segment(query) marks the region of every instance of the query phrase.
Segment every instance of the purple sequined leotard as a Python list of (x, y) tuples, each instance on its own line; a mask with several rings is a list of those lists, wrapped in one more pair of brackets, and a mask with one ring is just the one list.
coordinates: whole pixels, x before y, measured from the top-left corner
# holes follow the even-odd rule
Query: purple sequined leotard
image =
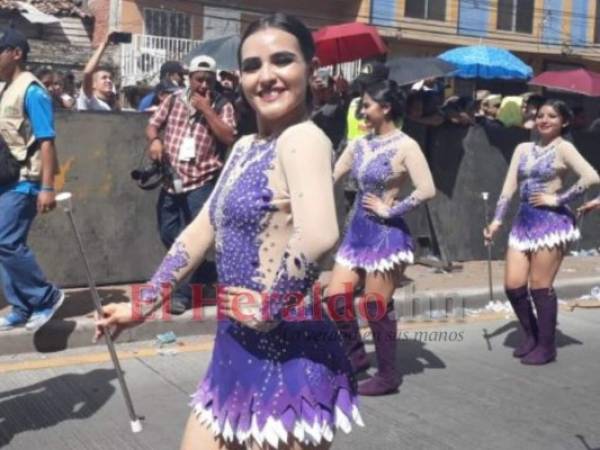
[[(360, 268), (370, 272), (391, 270), (398, 263), (413, 263), (413, 244), (411, 236), (402, 216), (435, 194), (434, 184), (428, 165), (417, 143), (400, 131), (394, 131), (388, 135), (380, 136), (371, 134), (350, 143), (336, 164), (334, 174), (336, 180), (349, 171), (358, 183), (359, 191), (346, 226), (344, 238), (336, 255), (336, 262), (350, 268)], [(362, 198), (367, 193), (375, 194), (391, 205), (384, 218), (368, 212), (362, 205)], [(402, 201), (395, 201), (400, 189), (408, 174), (416, 189)]]
[[(580, 235), (575, 223), (575, 217), (567, 205), (573, 200), (581, 196), (589, 186), (600, 181), (596, 172), (590, 164), (581, 156), (570, 142), (558, 138), (544, 148), (531, 142), (521, 144), (515, 149), (501, 194), (496, 208), (495, 221), (502, 222), (507, 210), (509, 202), (518, 187), (520, 204), (509, 235), (509, 246), (520, 251), (536, 251), (542, 248), (560, 247), (578, 239)], [(556, 199), (556, 206), (537, 207), (530, 204), (530, 196), (536, 193), (542, 193), (554, 195)], [(570, 170), (579, 176), (579, 180), (570, 188), (560, 193), (563, 184), (563, 180)]]
[(246, 288), (273, 296), (269, 304), (271, 316), (282, 321), (270, 332), (260, 332), (230, 319), (219, 321), (212, 358), (206, 375), (193, 396), (192, 405), (200, 421), (225, 441), (247, 444), (252, 441), (278, 448), (287, 445), (292, 437), (304, 443), (316, 444), (332, 440), (336, 430), (350, 431), (354, 423), (362, 424), (356, 404), (355, 388), (350, 375), (351, 369), (335, 327), (326, 314), (319, 318), (309, 304), (302, 311), (292, 310), (285, 321), (283, 299), (286, 293), (306, 294), (318, 275), (317, 259), (335, 243), (338, 235), (333, 196), (331, 143), (312, 122), (305, 122), (289, 128), (276, 139), (259, 140), (253, 136), (244, 137), (235, 146), (208, 204), (170, 252), (169, 266), (157, 272), (155, 279), (164, 282), (169, 280), (168, 272), (178, 266), (177, 251), (197, 262), (211, 243), (215, 244), (219, 284)]

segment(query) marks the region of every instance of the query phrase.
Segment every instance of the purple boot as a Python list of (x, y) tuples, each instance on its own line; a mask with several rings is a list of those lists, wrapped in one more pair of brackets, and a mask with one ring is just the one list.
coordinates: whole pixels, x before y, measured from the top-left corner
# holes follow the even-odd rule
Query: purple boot
[[(325, 300), (335, 314), (332, 314), (332, 318), (339, 332), (342, 337), (344, 349), (350, 361), (354, 375), (358, 374), (369, 369), (370, 365), (369, 360), (360, 333), (353, 305), (352, 298), (348, 302), (346, 298), (339, 297), (335, 298), (328, 297)], [(330, 302), (336, 302), (332, 306)]]
[(522, 358), (533, 350), (537, 344), (538, 332), (538, 324), (532, 308), (531, 302), (528, 297), (528, 290), (526, 285), (515, 289), (506, 289), (506, 294), (521, 325), (524, 336), (521, 343), (513, 352), (513, 356), (517, 358)]
[(529, 365), (543, 365), (555, 360), (556, 356), (556, 346), (555, 339), (558, 307), (556, 294), (553, 288), (544, 288), (540, 289), (531, 289), (531, 295), (536, 307), (539, 328), (538, 343), (534, 350), (521, 359), (521, 363)]
[[(397, 328), (397, 320), (394, 314), (393, 300), (388, 303), (386, 311), (383, 317), (378, 320), (369, 320), (369, 324), (373, 337), (378, 364), (378, 370), (375, 375), (358, 384), (358, 391), (359, 395), (370, 396), (375, 396), (384, 395), (396, 392), (400, 384), (396, 370), (396, 350)], [(376, 305), (373, 303), (368, 303), (369, 317), (374, 317), (378, 314), (374, 310)]]

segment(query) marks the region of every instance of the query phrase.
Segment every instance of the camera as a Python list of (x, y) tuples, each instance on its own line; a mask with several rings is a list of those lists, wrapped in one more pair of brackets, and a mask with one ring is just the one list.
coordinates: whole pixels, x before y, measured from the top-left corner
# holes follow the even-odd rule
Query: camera
[(149, 165), (133, 170), (130, 174), (131, 178), (135, 181), (140, 188), (144, 190), (152, 190), (156, 188), (166, 181), (172, 185), (175, 193), (181, 193), (183, 188), (182, 181), (172, 169), (169, 164), (158, 161), (152, 161)]
[(163, 167), (161, 163), (157, 161), (153, 161), (149, 166), (143, 167), (139, 169), (136, 169), (131, 172), (131, 178), (136, 181), (138, 181), (143, 184), (147, 183), (148, 180), (154, 177), (160, 177), (162, 180), (163, 172)]
[(112, 32), (110, 37), (110, 41), (114, 44), (127, 44), (132, 42), (132, 33), (126, 32)]

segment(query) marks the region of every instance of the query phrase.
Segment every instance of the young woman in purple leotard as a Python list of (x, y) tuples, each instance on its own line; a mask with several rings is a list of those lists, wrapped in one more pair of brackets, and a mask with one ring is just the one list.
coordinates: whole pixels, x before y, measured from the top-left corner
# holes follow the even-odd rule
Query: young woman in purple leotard
[[(369, 364), (359, 332), (352, 300), (355, 287), (364, 278), (366, 310), (362, 311), (367, 317), (374, 341), (378, 364), (378, 373), (358, 385), (360, 395), (382, 395), (396, 391), (399, 383), (395, 368), (397, 323), (394, 313), (392, 295), (399, 279), (407, 264), (413, 263), (413, 241), (402, 216), (435, 195), (433, 179), (426, 160), (418, 144), (395, 126), (404, 113), (404, 96), (393, 81), (384, 81), (368, 85), (362, 100), (362, 113), (371, 132), (366, 136), (351, 142), (337, 161), (334, 171), (336, 181), (349, 171), (357, 181), (359, 190), (345, 230), (344, 237), (336, 255), (336, 262), (327, 291), (327, 300), (335, 314), (336, 323), (344, 339), (344, 343), (355, 373), (367, 370)], [(401, 187), (410, 179), (415, 188), (406, 198), (398, 199)]]
[[(308, 80), (316, 66), (314, 44), (309, 31), (298, 19), (276, 13), (251, 24), (242, 39), (239, 55), (243, 94), (257, 115), (259, 134), (242, 137), (235, 146), (210, 199), (194, 221), (178, 238), (142, 295), (150, 303), (149, 310), (156, 309), (160, 303), (160, 286), (173, 286), (201, 262), (211, 245), (215, 246), (219, 283), (225, 288), (219, 309), (230, 318), (219, 322), (211, 363), (191, 402), (192, 410), (183, 439), (182, 449), (328, 449), (337, 430), (350, 431), (355, 423), (361, 424), (349, 363), (334, 325), (327, 315), (315, 318), (313, 308), (305, 307), (302, 315), (286, 314), (288, 296), (305, 295), (319, 273), (318, 259), (337, 242), (338, 232), (334, 205), (331, 142), (308, 118)], [(121, 328), (132, 325), (131, 308), (125, 305), (108, 305), (98, 327)], [(235, 302), (241, 296), (252, 299), (256, 306), (243, 321)], [(262, 293), (269, 301), (261, 301)]]
[[(557, 296), (552, 286), (564, 256), (568, 244), (580, 238), (574, 215), (568, 207), (568, 203), (582, 195), (588, 187), (600, 181), (595, 170), (562, 135), (568, 130), (573, 114), (563, 101), (552, 100), (545, 103), (538, 111), (536, 118), (537, 141), (523, 143), (517, 146), (513, 154), (503, 188), (498, 201), (494, 219), (484, 230), (484, 237), (489, 244), (502, 224), (510, 201), (515, 192), (519, 190), (519, 208), (511, 229), (506, 257), (505, 290), (524, 333), (524, 339), (512, 354), (525, 364), (540, 365), (553, 361), (556, 357), (555, 335), (557, 316)], [(565, 178), (569, 173), (573, 173), (580, 178), (571, 188), (561, 191)], [(533, 301), (537, 314), (535, 316), (529, 295)]]

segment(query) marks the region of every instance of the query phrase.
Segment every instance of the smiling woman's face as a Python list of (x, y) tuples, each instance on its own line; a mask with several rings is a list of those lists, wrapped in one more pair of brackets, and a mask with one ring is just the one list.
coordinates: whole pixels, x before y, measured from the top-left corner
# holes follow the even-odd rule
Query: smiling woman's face
[(302, 119), (306, 113), (306, 100), (310, 67), (303, 57), (298, 40), (292, 34), (276, 28), (262, 29), (251, 35), (243, 42), (241, 50), (241, 87), (247, 100), (256, 113), (261, 132), (272, 132), (281, 127)]
[(563, 128), (569, 124), (565, 123), (563, 118), (553, 106), (549, 105), (544, 105), (538, 110), (536, 118), (536, 124), (537, 130), (541, 137), (547, 140), (551, 140), (561, 135)]

